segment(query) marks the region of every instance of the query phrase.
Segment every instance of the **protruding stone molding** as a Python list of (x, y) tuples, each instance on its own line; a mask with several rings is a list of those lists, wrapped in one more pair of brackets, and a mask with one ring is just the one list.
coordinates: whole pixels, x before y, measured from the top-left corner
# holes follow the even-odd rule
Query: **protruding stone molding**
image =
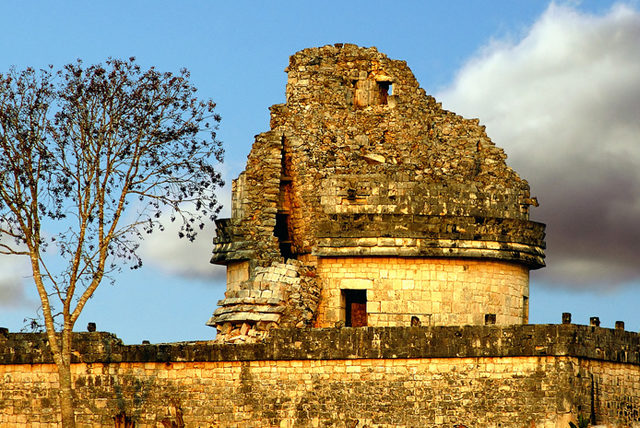
[[(358, 238), (353, 238), (351, 243), (340, 240), (343, 245), (337, 245), (329, 238), (319, 240), (318, 249), (312, 254), (319, 257), (371, 256), (400, 257), (442, 257), (501, 260), (522, 263), (533, 269), (541, 268), (545, 266), (543, 250), (538, 247), (528, 246), (512, 243), (442, 240), (435, 241), (429, 240), (414, 239), (415, 245), (411, 246), (404, 245), (394, 246), (366, 245), (368, 246), (357, 245)], [(500, 248), (489, 248), (495, 246)]]
[(328, 220), (319, 222), (317, 248), (313, 255), (326, 257), (337, 256), (388, 256), (411, 257), (451, 257), (495, 259), (523, 263), (534, 269), (545, 266), (544, 257), (544, 224), (525, 220), (455, 216), (355, 215), (331, 215)]

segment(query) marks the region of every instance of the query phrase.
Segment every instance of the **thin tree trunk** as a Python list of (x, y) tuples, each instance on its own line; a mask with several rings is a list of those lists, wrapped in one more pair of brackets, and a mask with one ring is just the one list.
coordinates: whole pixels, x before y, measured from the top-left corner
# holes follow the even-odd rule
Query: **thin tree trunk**
[(64, 313), (65, 322), (61, 334), (61, 360), (62, 364), (58, 366), (59, 377), (60, 381), (60, 391), (59, 389), (62, 423), (63, 428), (75, 428), (75, 410), (73, 400), (73, 394), (71, 372), (70, 368), (71, 362), (72, 333), (73, 323), (69, 322), (68, 310), (65, 306)]
[(40, 250), (36, 247), (30, 252), (35, 284), (41, 300), (43, 309), (46, 331), (51, 353), (58, 370), (60, 410), (63, 428), (75, 428), (75, 422), (72, 385), (70, 366), (71, 360), (71, 341), (73, 324), (66, 321), (62, 332), (59, 334), (56, 333), (51, 309), (47, 293), (41, 275), (38, 255)]
[(62, 418), (62, 428), (75, 428), (75, 419), (73, 402), (72, 379), (71, 381), (70, 358), (63, 358), (63, 366), (58, 366), (59, 382), (60, 409)]

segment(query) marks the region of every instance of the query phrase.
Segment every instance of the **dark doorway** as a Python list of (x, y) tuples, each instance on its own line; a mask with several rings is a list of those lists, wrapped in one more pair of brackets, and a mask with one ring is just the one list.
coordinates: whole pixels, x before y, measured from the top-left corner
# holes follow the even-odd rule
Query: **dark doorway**
[(367, 301), (366, 296), (366, 290), (356, 290), (347, 289), (342, 290), (345, 303), (345, 326), (350, 327), (358, 327), (367, 326), (367, 316), (366, 305)]

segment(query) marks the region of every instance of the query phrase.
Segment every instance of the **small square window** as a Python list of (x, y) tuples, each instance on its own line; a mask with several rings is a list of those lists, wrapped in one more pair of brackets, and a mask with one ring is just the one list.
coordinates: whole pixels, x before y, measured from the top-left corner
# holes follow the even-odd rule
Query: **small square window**
[(377, 82), (378, 86), (380, 95), (380, 104), (387, 104), (387, 100), (388, 96), (393, 95), (393, 86), (391, 82), (389, 81), (379, 81)]

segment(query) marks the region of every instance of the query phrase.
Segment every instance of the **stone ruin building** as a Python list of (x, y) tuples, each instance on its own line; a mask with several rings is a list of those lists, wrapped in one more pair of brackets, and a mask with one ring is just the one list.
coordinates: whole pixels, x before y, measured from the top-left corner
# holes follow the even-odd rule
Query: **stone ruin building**
[(270, 130), (256, 136), (245, 170), (232, 184), (232, 218), (218, 220), (212, 263), (227, 265), (227, 292), (208, 324), (217, 328), (219, 341), (257, 340), (276, 327), (386, 326), (439, 325), (526, 324), (528, 320), (529, 270), (544, 267), (544, 225), (529, 220), (529, 208), (538, 202), (530, 196), (528, 183), (505, 163), (506, 154), (492, 143), (477, 119), (467, 119), (446, 110), (421, 88), (405, 62), (391, 59), (374, 48), (362, 48), (351, 44), (301, 50), (290, 58), (285, 104), (271, 106)]
[[(573, 324), (569, 313), (562, 314), (562, 324), (528, 325), (529, 270), (544, 267), (544, 225), (529, 220), (529, 207), (538, 203), (530, 196), (528, 184), (505, 164), (506, 155), (489, 140), (482, 125), (445, 110), (419, 86), (405, 62), (388, 59), (375, 49), (341, 44), (303, 50), (290, 57), (286, 103), (271, 107), (271, 129), (257, 136), (244, 171), (233, 183), (232, 218), (218, 221), (212, 262), (227, 266), (227, 292), (208, 323), (219, 332), (215, 340), (153, 344), (126, 345), (112, 333), (93, 331), (74, 334), (71, 371), (79, 427), (352, 427), (567, 428), (570, 422), (588, 421), (592, 427), (640, 428), (640, 333), (625, 331), (622, 321), (613, 329), (601, 328), (595, 317), (590, 326)], [(58, 427), (59, 421), (58, 376), (44, 333), (10, 333), (0, 327), (0, 427)]]

